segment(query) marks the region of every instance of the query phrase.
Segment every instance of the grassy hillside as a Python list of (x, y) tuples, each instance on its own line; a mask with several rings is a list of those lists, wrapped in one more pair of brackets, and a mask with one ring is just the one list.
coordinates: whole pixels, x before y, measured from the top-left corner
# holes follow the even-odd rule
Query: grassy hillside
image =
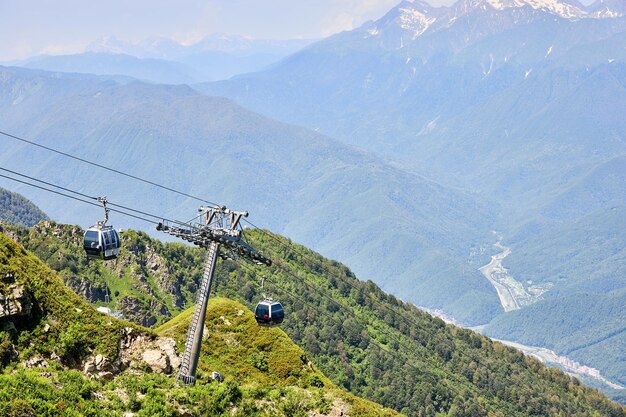
[[(149, 367), (114, 370), (127, 340), (122, 340), (124, 335), (135, 334), (135, 340), (154, 337), (149, 330), (110, 317), (99, 312), (67, 288), (52, 270), (5, 235), (0, 233), (0, 293), (9, 300), (14, 286), (22, 288), (32, 306), (31, 312), (18, 315), (4, 301), (0, 313), (0, 416), (46, 415), (51, 416), (120, 416), (132, 411), (141, 416), (180, 416), (184, 415), (239, 416), (277, 416), (336, 415), (342, 413), (349, 416), (396, 416), (396, 412), (356, 397), (336, 387), (310, 363), (305, 353), (280, 330), (259, 328), (251, 312), (239, 303), (224, 299), (212, 300), (207, 320), (211, 335), (203, 346), (198, 383), (192, 388), (176, 386), (175, 376), (153, 373)], [(161, 327), (159, 333), (175, 338), (182, 351), (191, 310)], [(101, 355), (111, 360), (108, 374), (94, 379), (75, 369), (83, 369), (84, 361), (88, 355)], [(222, 385), (209, 379), (211, 370), (219, 370), (226, 378)]]
[[(223, 298), (215, 298), (210, 301), (205, 322), (210, 336), (203, 342), (198, 374), (202, 378), (206, 378), (211, 371), (216, 370), (225, 375), (227, 380), (235, 380), (260, 398), (279, 399), (278, 404), (273, 404), (264, 411), (269, 415), (305, 415), (310, 411), (329, 413), (343, 411), (352, 416), (397, 416), (396, 412), (346, 393), (339, 389), (310, 362), (305, 352), (291, 341), (289, 337), (281, 330), (276, 328), (266, 328), (258, 326), (251, 311), (238, 302)], [(156, 330), (161, 335), (177, 339), (179, 349), (183, 351), (187, 332), (193, 309), (189, 309)]]
[[(8, 325), (4, 317), (2, 335), (5, 349), (10, 349), (7, 341), (11, 340), (22, 359), (37, 355), (49, 357), (54, 354), (64, 363), (71, 365), (78, 363), (89, 353), (97, 353), (112, 357), (117, 350), (121, 335), (121, 331), (125, 326), (140, 327), (119, 321), (112, 321), (106, 316), (99, 313), (83, 299), (66, 287), (54, 271), (5, 235), (0, 232), (0, 289), (5, 297), (15, 285), (24, 287), (25, 291), (30, 295), (32, 306), (30, 315), (26, 317), (18, 317)], [(5, 359), (12, 355), (6, 350), (2, 353)], [(149, 332), (146, 328), (141, 331)]]
[[(261, 231), (248, 233), (251, 243), (276, 262), (272, 268), (253, 267), (229, 262), (219, 262), (214, 292), (253, 307), (263, 292), (270, 292), (281, 299), (286, 308), (287, 318), (282, 328), (306, 353), (310, 360), (336, 384), (356, 394), (409, 415), (490, 415), (512, 416), (543, 415), (591, 415), (594, 411), (602, 415), (623, 416), (624, 409), (559, 371), (547, 368), (534, 359), (470, 331), (451, 326), (382, 291), (372, 281), (360, 282), (350, 270), (282, 237)], [(121, 259), (97, 268), (81, 259), (85, 256), (71, 244), (71, 226), (41, 224), (32, 230), (5, 229), (59, 268), (66, 279), (88, 279), (101, 282), (105, 276), (119, 275), (121, 266), (135, 271), (126, 284), (144, 300), (140, 305), (150, 305), (150, 300), (180, 300), (180, 307), (170, 301), (169, 314), (179, 314), (190, 304), (199, 280), (203, 251), (176, 243), (161, 243), (141, 233), (127, 231), (122, 235), (124, 246)], [(184, 314), (159, 331), (168, 332), (187, 318)], [(260, 277), (268, 277), (265, 290), (260, 289)], [(117, 307), (125, 294), (118, 286)], [(205, 365), (207, 370), (212, 366), (209, 360)], [(206, 345), (211, 351), (218, 346)], [(212, 322), (220, 324), (219, 317)]]
[(20, 225), (29, 227), (34, 225), (40, 221), (47, 219), (47, 215), (44, 213), (30, 201), (19, 194), (0, 188), (0, 221), (6, 222), (10, 224)]

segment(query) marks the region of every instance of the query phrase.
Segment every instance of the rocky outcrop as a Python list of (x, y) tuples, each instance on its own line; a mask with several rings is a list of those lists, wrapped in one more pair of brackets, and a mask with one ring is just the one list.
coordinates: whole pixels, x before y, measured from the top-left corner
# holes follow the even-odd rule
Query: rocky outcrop
[(101, 355), (92, 355), (85, 360), (82, 367), (84, 373), (98, 379), (109, 380), (125, 369), (134, 369), (143, 371), (147, 368), (156, 373), (169, 374), (176, 371), (180, 366), (181, 361), (175, 349), (175, 341), (170, 338), (157, 337), (140, 333), (129, 327), (124, 329), (120, 340), (118, 357), (112, 360)]
[(12, 284), (0, 293), (0, 318), (16, 316), (29, 316), (32, 309), (32, 299), (29, 293), (24, 288), (24, 287), (18, 284)]
[(146, 250), (145, 266), (148, 272), (153, 275), (155, 282), (161, 291), (172, 296), (174, 303), (177, 307), (182, 307), (185, 301), (181, 292), (180, 283), (176, 277), (165, 259), (148, 246)]
[(154, 338), (149, 336), (135, 334), (131, 328), (126, 328), (124, 336), (120, 343), (120, 357), (122, 362), (131, 368), (141, 366), (142, 363), (150, 367), (153, 372), (168, 374), (176, 370), (180, 367), (181, 360), (176, 352), (176, 347), (174, 339), (159, 337)]
[(102, 355), (96, 355), (88, 358), (83, 365), (83, 371), (84, 373), (103, 380), (110, 380), (114, 378), (114, 376), (120, 372), (122, 367), (120, 361), (116, 359), (114, 362)]
[(29, 359), (24, 362), (24, 366), (27, 368), (34, 368), (38, 367), (41, 368), (45, 368), (49, 366), (48, 362), (43, 358), (41, 357), (34, 357)]
[(169, 318), (171, 314), (165, 306), (155, 299), (143, 301), (131, 296), (126, 296), (119, 300), (119, 304), (118, 307), (123, 311), (125, 319), (142, 325), (148, 327), (155, 325), (157, 322), (157, 316)]
[(100, 287), (95, 286), (88, 281), (80, 277), (76, 276), (70, 276), (65, 280), (65, 284), (70, 288), (77, 294), (83, 298), (91, 303), (95, 303), (99, 301), (105, 301), (105, 289)]

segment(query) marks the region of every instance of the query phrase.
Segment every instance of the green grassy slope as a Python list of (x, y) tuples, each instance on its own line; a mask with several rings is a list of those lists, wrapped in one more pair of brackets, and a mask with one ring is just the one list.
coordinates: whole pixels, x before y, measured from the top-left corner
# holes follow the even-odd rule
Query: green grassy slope
[(49, 356), (55, 353), (64, 364), (73, 365), (90, 353), (99, 353), (109, 357), (116, 354), (123, 327), (130, 326), (139, 329), (139, 326), (125, 322), (112, 320), (98, 312), (94, 308), (64, 285), (61, 279), (49, 267), (5, 235), (0, 232), (0, 290), (6, 293), (11, 285), (22, 285), (32, 297), (32, 310), (31, 317), (12, 320), (12, 326), (4, 326), (2, 334), (5, 341), (10, 340), (15, 343), (21, 359), (37, 355)]
[[(277, 328), (266, 328), (258, 326), (251, 311), (242, 304), (225, 298), (215, 298), (210, 300), (206, 318), (206, 325), (209, 335), (203, 342), (198, 372), (200, 378), (207, 378), (211, 371), (217, 370), (223, 374), (227, 380), (234, 380), (263, 397), (283, 397), (281, 401), (289, 401), (293, 397), (300, 397), (300, 408), (307, 411), (322, 408), (329, 408), (341, 409), (343, 403), (349, 415), (370, 416), (395, 416), (397, 413), (374, 403), (358, 398), (338, 388), (311, 363), (303, 350), (292, 342), (285, 332)], [(188, 327), (193, 309), (188, 309), (172, 320), (156, 329), (160, 335), (176, 338), (179, 349), (183, 351)], [(280, 415), (280, 411), (270, 408), (270, 415)]]
[[(350, 270), (280, 236), (261, 231), (247, 233), (252, 244), (275, 261), (272, 268), (244, 266), (230, 262), (219, 262), (213, 290), (215, 294), (238, 300), (251, 309), (264, 292), (271, 292), (282, 300), (288, 314), (282, 329), (305, 351), (312, 362), (336, 384), (356, 394), (409, 415), (434, 415), (440, 413), (455, 415), (496, 415), (508, 416), (548, 415), (624, 415), (624, 409), (559, 371), (545, 367), (536, 360), (470, 331), (451, 326), (384, 292), (372, 282), (360, 282)], [(145, 294), (146, 299), (166, 299), (180, 292), (182, 307), (172, 305), (171, 314), (177, 314), (192, 304), (192, 295), (197, 287), (203, 251), (174, 243), (161, 243), (141, 233), (125, 232), (123, 236), (125, 260), (110, 263), (106, 267), (115, 272), (119, 262), (141, 272), (137, 277), (156, 284), (152, 288), (153, 294)], [(96, 280), (106, 275), (92, 276), (91, 267), (82, 269), (82, 253), (73, 251), (63, 240), (72, 227), (52, 224), (47, 227), (39, 226), (40, 231), (10, 229), (12, 233), (59, 266), (64, 276), (73, 255), (77, 260), (75, 277), (88, 276)], [(165, 279), (156, 280), (151, 266), (157, 254), (165, 260), (168, 267)], [(51, 253), (42, 251), (42, 233), (48, 241), (47, 248), (54, 242), (58, 249)], [(265, 290), (260, 289), (260, 277), (268, 277)], [(159, 283), (175, 283), (159, 287)]]
[[(108, 380), (89, 378), (76, 370), (87, 355), (98, 353), (112, 359), (118, 355), (123, 329), (130, 326), (139, 334), (150, 335), (150, 330), (102, 314), (63, 285), (62, 280), (42, 262), (0, 232), (0, 293), (5, 294), (11, 286), (20, 285), (32, 300), (32, 314), (22, 317), (1, 314), (0, 323), (0, 416), (121, 416), (134, 411), (140, 416), (180, 416), (184, 415), (239, 416), (276, 416), (335, 415), (341, 412), (349, 416), (394, 416), (398, 413), (352, 395), (336, 387), (308, 361), (306, 354), (279, 329), (258, 328), (251, 312), (239, 303), (224, 299), (213, 300), (207, 322), (211, 335), (203, 347), (200, 368), (200, 381), (192, 388), (176, 386), (175, 377), (130, 369)], [(175, 338), (182, 349), (189, 319), (189, 312), (180, 315), (160, 329), (161, 333)], [(209, 370), (219, 370), (225, 375), (225, 382), (221, 385), (207, 378)], [(47, 362), (29, 369), (25, 359), (38, 358)]]

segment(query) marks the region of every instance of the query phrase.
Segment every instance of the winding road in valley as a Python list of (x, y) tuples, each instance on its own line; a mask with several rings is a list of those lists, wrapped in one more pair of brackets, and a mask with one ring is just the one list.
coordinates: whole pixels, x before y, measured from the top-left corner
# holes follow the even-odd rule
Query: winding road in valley
[(482, 266), (479, 270), (490, 282), (496, 290), (503, 308), (505, 312), (520, 309), (521, 307), (514, 294), (514, 290), (507, 281), (511, 281), (506, 269), (502, 266), (502, 262), (511, 252), (510, 248), (504, 246), (499, 242), (495, 245), (503, 250), (502, 252), (492, 256), (489, 264)]

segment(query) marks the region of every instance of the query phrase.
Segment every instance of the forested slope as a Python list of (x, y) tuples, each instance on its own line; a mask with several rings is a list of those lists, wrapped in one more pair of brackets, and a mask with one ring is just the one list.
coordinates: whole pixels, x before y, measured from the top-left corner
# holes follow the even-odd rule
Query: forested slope
[[(449, 325), (382, 291), (372, 282), (361, 282), (343, 265), (326, 259), (277, 235), (257, 230), (247, 234), (253, 245), (274, 260), (274, 266), (266, 269), (228, 261), (219, 262), (214, 293), (239, 300), (251, 308), (264, 292), (280, 298), (286, 308), (287, 318), (282, 326), (286, 333), (304, 349), (312, 360), (332, 381), (354, 393), (410, 415), (434, 415), (438, 412), (450, 415), (490, 415), (512, 416), (543, 415), (581, 416), (594, 414), (617, 416), (625, 415), (625, 410), (595, 390), (584, 387), (578, 381), (555, 369), (545, 367), (540, 362), (473, 332)], [(66, 282), (90, 282), (91, 287), (103, 286), (107, 279), (112, 281), (113, 302), (123, 308), (122, 300), (130, 294), (138, 300), (137, 305), (160, 305), (170, 315), (175, 315), (190, 305), (199, 280), (203, 254), (201, 250), (174, 243), (163, 243), (133, 231), (124, 232), (122, 257), (108, 264), (87, 262), (79, 248), (80, 234), (76, 227), (42, 223), (31, 230), (11, 228), (5, 230), (59, 269)], [(153, 308), (151, 313), (158, 323), (158, 308)], [(267, 278), (264, 290), (260, 288), (261, 277)], [(137, 311), (128, 311), (130, 318)]]
[(21, 195), (2, 188), (0, 188), (0, 221), (6, 222), (12, 224), (16, 224), (30, 227), (42, 220), (47, 219), (47, 215), (31, 202)]

